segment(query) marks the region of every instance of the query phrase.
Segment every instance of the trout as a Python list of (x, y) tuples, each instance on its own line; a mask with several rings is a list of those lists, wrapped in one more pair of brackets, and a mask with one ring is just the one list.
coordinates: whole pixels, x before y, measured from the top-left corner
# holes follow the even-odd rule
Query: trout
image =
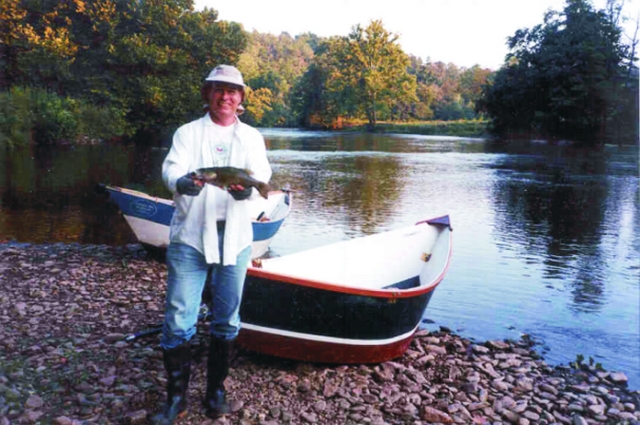
[(251, 187), (255, 187), (263, 198), (268, 199), (268, 194), (271, 189), (268, 184), (255, 179), (250, 176), (250, 171), (234, 167), (226, 166), (224, 167), (217, 167), (201, 168), (191, 173), (191, 178), (202, 182), (211, 184), (219, 187), (225, 189), (232, 185), (239, 185), (245, 188)]

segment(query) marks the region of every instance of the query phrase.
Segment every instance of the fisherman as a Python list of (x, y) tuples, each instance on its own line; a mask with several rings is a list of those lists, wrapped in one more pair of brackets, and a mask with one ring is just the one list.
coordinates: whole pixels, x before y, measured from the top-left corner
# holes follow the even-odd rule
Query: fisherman
[(202, 299), (203, 289), (209, 291), (211, 300), (210, 310), (211, 314), (207, 382), (204, 404), (206, 416), (214, 418), (228, 412), (224, 382), (228, 374), (232, 344), (240, 329), (239, 311), (244, 282), (251, 252), (252, 226), (246, 200), (255, 195), (252, 187), (235, 184), (224, 189), (195, 179), (192, 172), (203, 167), (236, 167), (250, 171), (253, 177), (263, 182), (268, 182), (272, 172), (267, 158), (264, 137), (254, 128), (241, 122), (237, 116), (245, 97), (243, 77), (237, 68), (227, 65), (219, 65), (210, 72), (201, 89), (202, 99), (209, 107), (204, 116), (180, 127), (174, 134), (171, 148), (162, 166), (162, 175), (165, 184), (173, 194), (176, 208), (170, 224), (170, 240), (166, 257), (168, 271), (165, 316), (161, 340), (164, 364), (167, 374), (167, 403), (162, 412), (152, 417), (151, 422), (155, 424), (170, 424), (187, 411), (187, 390), (190, 376), (191, 358), (190, 341), (196, 332), (197, 319)]

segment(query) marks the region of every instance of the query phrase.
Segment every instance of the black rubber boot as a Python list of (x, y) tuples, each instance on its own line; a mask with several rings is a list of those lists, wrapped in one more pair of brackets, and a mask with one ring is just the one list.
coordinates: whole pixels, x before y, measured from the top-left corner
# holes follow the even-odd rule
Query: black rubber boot
[(163, 350), (163, 357), (164, 365), (168, 375), (167, 394), (167, 402), (162, 412), (150, 418), (150, 423), (156, 425), (169, 425), (187, 412), (187, 391), (190, 377), (191, 367), (191, 344), (188, 342), (172, 349)]
[(207, 387), (206, 395), (204, 401), (205, 413), (207, 417), (214, 419), (230, 411), (229, 406), (226, 401), (226, 394), (224, 386), (224, 381), (228, 375), (231, 358), (232, 340), (224, 340), (211, 336), (210, 341), (208, 360)]

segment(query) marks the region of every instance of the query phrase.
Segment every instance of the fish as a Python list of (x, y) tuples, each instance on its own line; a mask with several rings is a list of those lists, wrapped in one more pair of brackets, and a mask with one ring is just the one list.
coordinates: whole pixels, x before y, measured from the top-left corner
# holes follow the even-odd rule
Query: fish
[(245, 188), (250, 187), (255, 187), (263, 198), (268, 199), (268, 194), (272, 189), (268, 184), (251, 177), (251, 171), (239, 168), (228, 166), (223, 167), (215, 167), (201, 168), (191, 173), (191, 178), (202, 182), (211, 184), (215, 186), (225, 189), (232, 185), (240, 185)]

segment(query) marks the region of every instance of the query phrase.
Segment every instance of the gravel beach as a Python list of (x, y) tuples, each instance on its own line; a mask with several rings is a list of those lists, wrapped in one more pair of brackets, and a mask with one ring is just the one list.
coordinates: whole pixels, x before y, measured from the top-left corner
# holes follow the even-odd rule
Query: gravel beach
[[(206, 324), (201, 325), (193, 347), (195, 360), (189, 393), (190, 411), (179, 424), (337, 424), (640, 424), (640, 391), (628, 390), (625, 371), (606, 371), (587, 359), (563, 366), (550, 366), (535, 353), (530, 340), (472, 342), (443, 329), (437, 332), (419, 331), (406, 354), (394, 361), (370, 365), (326, 365), (295, 362), (238, 350), (227, 383), (232, 413), (214, 421), (205, 418), (201, 404), (206, 376)], [(156, 333), (127, 343), (124, 336), (148, 328), (162, 320), (166, 272), (165, 264), (150, 259), (138, 244), (121, 247), (69, 244), (30, 245), (0, 242), (0, 424), (143, 424), (163, 400), (166, 380)]]

